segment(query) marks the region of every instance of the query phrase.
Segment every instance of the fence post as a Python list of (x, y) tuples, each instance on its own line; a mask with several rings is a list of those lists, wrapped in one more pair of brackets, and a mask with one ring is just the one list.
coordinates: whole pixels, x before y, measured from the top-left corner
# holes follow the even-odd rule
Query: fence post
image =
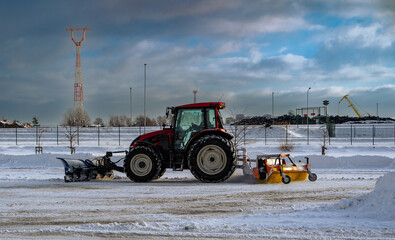
[(59, 145), (59, 133), (58, 124), (57, 127), (57, 145)]
[(352, 135), (353, 133), (352, 128), (353, 130), (351, 123), (350, 125), (350, 131), (351, 129), (350, 136), (350, 140), (352, 146)]
[(328, 143), (330, 146), (331, 142), (331, 136), (329, 135), (331, 135), (329, 130), (328, 123), (327, 125), (328, 139)]
[[(264, 131), (265, 141), (265, 146), (267, 143), (267, 139), (266, 141), (267, 137), (266, 132), (266, 127), (264, 127)], [(395, 139), (394, 142), (395, 144)], [(394, 129), (394, 131), (395, 131), (395, 130)]]
[(77, 126), (77, 144), (80, 145), (79, 142), (79, 126)]
[(38, 125), (36, 125), (36, 145), (38, 145)]
[(120, 138), (121, 131), (120, 130), (120, 126), (118, 126), (118, 131), (119, 129), (118, 133), (119, 131), (119, 145), (120, 147), (120, 142), (121, 136)]
[(100, 126), (98, 126), (98, 146), (100, 146)]
[(17, 135), (18, 137), (17, 127), (17, 125), (15, 129), (16, 135), (16, 145), (18, 145), (18, 138)]
[(247, 128), (245, 124), (244, 126), (244, 130), (243, 135), (244, 141), (244, 145), (246, 145), (246, 128)]
[(285, 133), (286, 137), (286, 144), (288, 144), (288, 125), (286, 125), (286, 129)]
[(373, 126), (372, 131), (372, 137), (373, 145), (375, 145), (375, 127), (373, 124), (372, 128)]
[(237, 125), (236, 122), (234, 126), (235, 126), (234, 134), (235, 138), (235, 142), (236, 146), (238, 146), (240, 141), (238, 137), (237, 130)]

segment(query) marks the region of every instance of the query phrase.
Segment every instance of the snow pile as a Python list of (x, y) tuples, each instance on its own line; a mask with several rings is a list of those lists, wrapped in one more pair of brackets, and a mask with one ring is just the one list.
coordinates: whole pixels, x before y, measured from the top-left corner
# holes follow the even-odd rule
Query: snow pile
[(347, 199), (343, 198), (335, 207), (339, 209), (343, 209), (349, 212), (350, 216), (357, 218), (363, 217), (368, 218), (391, 221), (395, 219), (395, 172), (390, 172), (378, 179), (374, 190), (367, 194), (351, 199)]
[[(395, 169), (395, 159), (384, 156), (378, 155), (365, 156), (361, 155), (339, 157), (316, 155), (312, 155), (314, 156), (310, 156), (310, 162), (313, 170), (318, 168), (323, 169), (334, 169), (332, 168), (340, 169), (368, 169), (370, 170), (375, 169)], [(297, 156), (296, 160), (301, 158)], [(306, 162), (303, 159), (302, 162)]]

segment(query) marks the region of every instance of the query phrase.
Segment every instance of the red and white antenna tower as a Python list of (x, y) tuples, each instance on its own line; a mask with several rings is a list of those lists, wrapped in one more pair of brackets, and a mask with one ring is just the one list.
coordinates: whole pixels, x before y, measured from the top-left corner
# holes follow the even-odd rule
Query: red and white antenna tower
[[(80, 47), (83, 42), (85, 39), (85, 32), (91, 30), (86, 26), (83, 28), (74, 28), (68, 27), (65, 32), (71, 32), (71, 38), (74, 43), (75, 43), (76, 47), (76, 69), (75, 74), (74, 95), (74, 109), (75, 111), (78, 107), (79, 108), (83, 111), (84, 110), (83, 105), (83, 94), (81, 64)], [(77, 42), (75, 41), (73, 33), (75, 31), (83, 31), (83, 36), (81, 41)]]

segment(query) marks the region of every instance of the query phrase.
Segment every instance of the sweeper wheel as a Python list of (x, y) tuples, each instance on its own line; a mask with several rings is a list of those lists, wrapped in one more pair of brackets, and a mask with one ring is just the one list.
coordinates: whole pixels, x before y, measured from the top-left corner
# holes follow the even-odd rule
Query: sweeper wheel
[(317, 175), (315, 173), (311, 173), (310, 175), (309, 173), (308, 179), (311, 181), (316, 181), (317, 179)]
[(286, 175), (282, 178), (282, 182), (285, 184), (289, 184), (291, 181), (291, 180), (290, 176)]

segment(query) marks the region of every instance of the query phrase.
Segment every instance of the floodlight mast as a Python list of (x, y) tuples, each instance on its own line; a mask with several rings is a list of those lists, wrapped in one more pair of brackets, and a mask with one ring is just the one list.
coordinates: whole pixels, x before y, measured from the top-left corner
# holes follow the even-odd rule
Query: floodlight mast
[[(74, 110), (76, 110), (79, 108), (83, 111), (84, 111), (83, 104), (83, 88), (82, 81), (81, 62), (80, 47), (84, 41), (85, 39), (85, 32), (91, 30), (86, 26), (83, 28), (76, 28), (68, 27), (65, 32), (71, 32), (71, 38), (74, 43), (76, 46), (76, 67), (75, 74), (74, 95)], [(73, 32), (75, 31), (83, 31), (83, 35), (82, 40), (78, 42), (74, 40), (74, 36)]]

